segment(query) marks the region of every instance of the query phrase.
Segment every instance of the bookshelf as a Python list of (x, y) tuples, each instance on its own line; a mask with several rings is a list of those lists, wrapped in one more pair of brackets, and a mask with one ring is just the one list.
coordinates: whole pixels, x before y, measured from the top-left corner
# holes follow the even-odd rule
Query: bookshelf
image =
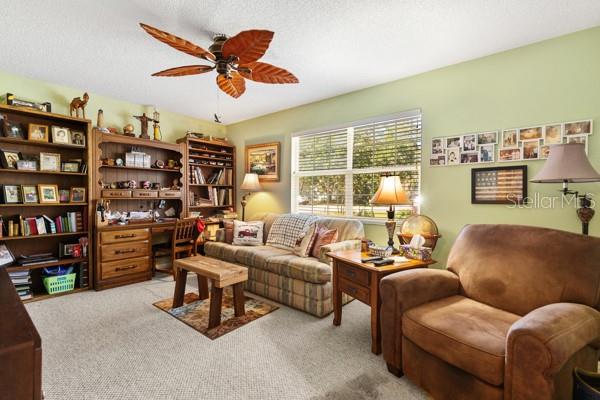
[[(2, 221), (2, 235), (0, 245), (5, 246), (15, 259), (15, 263), (5, 266), (9, 274), (20, 273), (23, 280), (30, 280), (29, 284), (22, 283), (18, 287), (24, 302), (42, 300), (60, 294), (48, 295), (43, 284), (43, 267), (72, 266), (77, 276), (75, 288), (60, 295), (86, 290), (92, 286), (92, 247), (86, 244), (89, 231), (89, 222), (91, 217), (90, 198), (91, 175), (88, 168), (92, 159), (90, 136), (91, 124), (89, 120), (19, 107), (0, 105), (0, 158), (5, 154), (19, 154), (19, 160), (35, 161), (35, 170), (13, 168), (4, 161), (0, 170), (0, 214)], [(55, 203), (42, 203), (42, 189), (37, 185), (56, 185), (59, 191), (70, 193), (72, 188), (85, 188), (85, 193), (80, 202), (74, 202), (69, 198), (62, 198), (59, 192)], [(59, 171), (40, 171), (40, 153), (51, 153), (60, 155), (60, 162), (79, 162), (78, 172), (62, 171), (62, 164), (58, 164)], [(52, 127), (67, 128), (69, 137), (72, 132), (81, 132), (85, 138), (85, 144), (53, 143)], [(28, 130), (31, 125), (41, 125), (47, 127), (47, 134), (43, 141), (28, 140)], [(59, 248), (64, 245), (80, 245), (80, 254), (73, 257), (61, 256)], [(64, 229), (58, 224), (57, 217), (65, 217), (73, 215), (74, 226)], [(20, 256), (29, 256), (47, 253), (39, 259), (39, 263), (20, 265), (19, 261), (25, 262)], [(13, 226), (12, 233), (8, 229), (11, 221)], [(18, 199), (15, 203), (14, 193), (18, 193)], [(11, 127), (17, 127), (18, 132), (13, 131)], [(37, 225), (38, 220), (43, 227)]]
[(186, 162), (188, 167), (188, 175), (186, 181), (186, 193), (188, 194), (186, 216), (200, 216), (205, 219), (211, 219), (226, 210), (235, 208), (236, 191), (235, 180), (236, 152), (234, 146), (226, 142), (213, 140), (201, 139), (186, 136), (176, 141), (184, 145)]

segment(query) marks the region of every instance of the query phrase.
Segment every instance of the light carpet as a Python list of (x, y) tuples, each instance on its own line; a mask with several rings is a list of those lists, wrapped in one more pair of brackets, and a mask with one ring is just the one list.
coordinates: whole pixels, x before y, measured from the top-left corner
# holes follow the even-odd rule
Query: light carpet
[[(210, 340), (151, 304), (173, 294), (174, 282), (169, 276), (151, 281), (98, 292), (90, 291), (28, 304), (27, 308), (42, 337), (43, 359), (43, 386), (47, 400), (180, 399), (313, 399), (317, 400), (392, 399), (427, 399), (427, 395), (405, 378), (398, 378), (387, 372), (383, 358), (370, 353), (370, 309), (356, 300), (345, 306), (342, 325), (334, 328), (331, 316), (320, 319), (286, 306), (216, 340)], [(195, 286), (195, 276), (188, 279), (188, 291)]]

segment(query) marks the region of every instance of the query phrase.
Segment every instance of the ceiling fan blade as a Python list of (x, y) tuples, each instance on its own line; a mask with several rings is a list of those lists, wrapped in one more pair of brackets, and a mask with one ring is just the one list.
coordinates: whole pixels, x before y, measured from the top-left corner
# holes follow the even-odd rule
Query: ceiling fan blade
[(221, 90), (232, 97), (237, 98), (241, 96), (245, 91), (245, 80), (240, 74), (235, 71), (231, 71), (231, 80), (224, 75), (220, 73), (217, 77), (217, 84)]
[(222, 51), (225, 58), (232, 56), (238, 56), (238, 64), (244, 64), (256, 61), (264, 55), (269, 46), (274, 34), (274, 32), (266, 30), (247, 30), (249, 31), (244, 31), (229, 39), (223, 44)]
[(175, 77), (200, 74), (205, 73), (211, 71), (215, 68), (214, 66), (200, 65), (191, 65), (189, 66), (184, 66), (172, 68), (165, 70), (152, 74), (152, 76)]
[(214, 61), (215, 57), (212, 53), (184, 39), (145, 24), (140, 23), (140, 26), (149, 34), (158, 40), (178, 50), (193, 56)]
[[(241, 75), (246, 78), (258, 82), (273, 84), (281, 84), (298, 83), (299, 81), (295, 75), (284, 69), (267, 63), (259, 62), (254, 62), (239, 66)], [(245, 68), (249, 69), (249, 73)]]

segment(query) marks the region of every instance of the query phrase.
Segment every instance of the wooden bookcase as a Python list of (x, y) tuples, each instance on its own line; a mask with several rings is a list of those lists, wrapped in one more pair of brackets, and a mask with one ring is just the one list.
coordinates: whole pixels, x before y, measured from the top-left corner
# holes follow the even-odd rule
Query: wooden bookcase
[[(123, 212), (155, 210), (162, 214), (169, 209), (174, 209), (176, 214), (169, 218), (180, 218), (186, 211), (185, 178), (187, 169), (183, 145), (108, 133), (94, 132), (94, 149), (95, 155), (93, 205), (95, 211), (99, 200), (110, 201), (109, 209)], [(94, 241), (96, 256), (94, 283), (97, 290), (138, 282), (151, 279), (152, 247), (152, 234), (164, 228), (162, 220), (153, 220), (142, 223), (130, 223), (126, 225), (103, 226), (95, 223)], [(151, 167), (126, 165), (126, 153), (135, 149), (150, 156)], [(140, 188), (142, 180), (160, 184), (161, 188), (170, 188), (176, 180), (182, 189), (178, 191), (166, 191)], [(137, 189), (106, 188), (108, 185), (135, 180)], [(154, 163), (158, 160), (163, 161), (166, 166), (169, 160), (177, 161), (177, 168), (157, 168)], [(119, 167), (114, 161), (119, 157), (125, 163)], [(108, 165), (105, 160), (112, 160)], [(164, 199), (164, 206), (159, 206)], [(170, 225), (175, 225), (171, 219)]]
[[(192, 216), (197, 213), (201, 214), (202, 218), (211, 218), (229, 208), (235, 208), (236, 200), (235, 170), (236, 164), (236, 155), (235, 146), (224, 142), (193, 138), (188, 136), (176, 140), (185, 146), (185, 159), (188, 173), (185, 182), (185, 191), (187, 195), (187, 205), (186, 216)], [(215, 182), (209, 180), (217, 174), (221, 174), (221, 179)], [(220, 196), (224, 197), (226, 201), (218, 201)], [(198, 199), (206, 199), (211, 201), (202, 201)], [(202, 176), (198, 179), (200, 172)], [(215, 201), (215, 193), (217, 201)]]
[[(59, 189), (69, 189), (73, 187), (86, 187), (86, 200), (80, 203), (64, 202), (53, 204), (30, 203), (8, 204), (0, 204), (0, 213), (6, 225), (8, 219), (33, 217), (45, 215), (54, 221), (55, 217), (64, 215), (68, 212), (81, 212), (83, 229), (73, 233), (60, 233), (25, 236), (7, 236), (5, 231), (0, 243), (4, 243), (14, 256), (52, 253), (58, 258), (60, 243), (74, 243), (83, 237), (89, 237), (91, 216), (90, 197), (91, 174), (89, 173), (91, 166), (91, 121), (62, 115), (0, 104), (0, 113), (11, 123), (21, 124), (24, 134), (24, 139), (3, 136), (5, 132), (0, 132), (0, 150), (18, 152), (24, 157), (31, 158), (37, 157), (37, 170), (0, 169), (0, 185), (27, 185), (50, 184), (57, 185)], [(92, 248), (91, 243), (87, 247), (87, 255), (75, 258), (62, 258), (56, 261), (28, 266), (7, 266), (7, 272), (30, 270), (31, 274), (31, 286), (33, 298), (23, 301), (28, 302), (89, 289), (92, 285)], [(86, 146), (80, 146), (48, 142), (27, 141), (27, 131), (29, 124), (48, 125), (48, 136), (52, 137), (51, 126), (68, 128), (73, 131), (83, 132), (86, 137)], [(75, 272), (78, 273), (75, 290), (53, 295), (47, 294), (42, 281), (42, 267), (76, 265)], [(87, 166), (87, 172), (76, 172), (40, 171), (39, 153), (60, 153), (61, 162), (80, 158)], [(79, 272), (82, 265), (87, 267), (87, 279), (80, 279)], [(81, 287), (80, 283), (87, 280), (87, 286)]]

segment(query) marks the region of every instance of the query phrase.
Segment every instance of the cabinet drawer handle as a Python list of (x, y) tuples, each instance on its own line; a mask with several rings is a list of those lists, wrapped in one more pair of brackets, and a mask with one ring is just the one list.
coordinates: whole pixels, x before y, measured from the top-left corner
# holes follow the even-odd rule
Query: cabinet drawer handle
[(136, 249), (132, 249), (128, 250), (117, 250), (116, 249), (115, 254), (120, 254), (135, 253), (136, 251)]
[(117, 239), (130, 238), (136, 237), (136, 234), (122, 234), (120, 235), (115, 235), (116, 240)]
[(116, 270), (117, 271), (123, 271), (132, 269), (136, 268), (136, 265), (128, 265), (130, 266), (121, 267), (117, 267)]

